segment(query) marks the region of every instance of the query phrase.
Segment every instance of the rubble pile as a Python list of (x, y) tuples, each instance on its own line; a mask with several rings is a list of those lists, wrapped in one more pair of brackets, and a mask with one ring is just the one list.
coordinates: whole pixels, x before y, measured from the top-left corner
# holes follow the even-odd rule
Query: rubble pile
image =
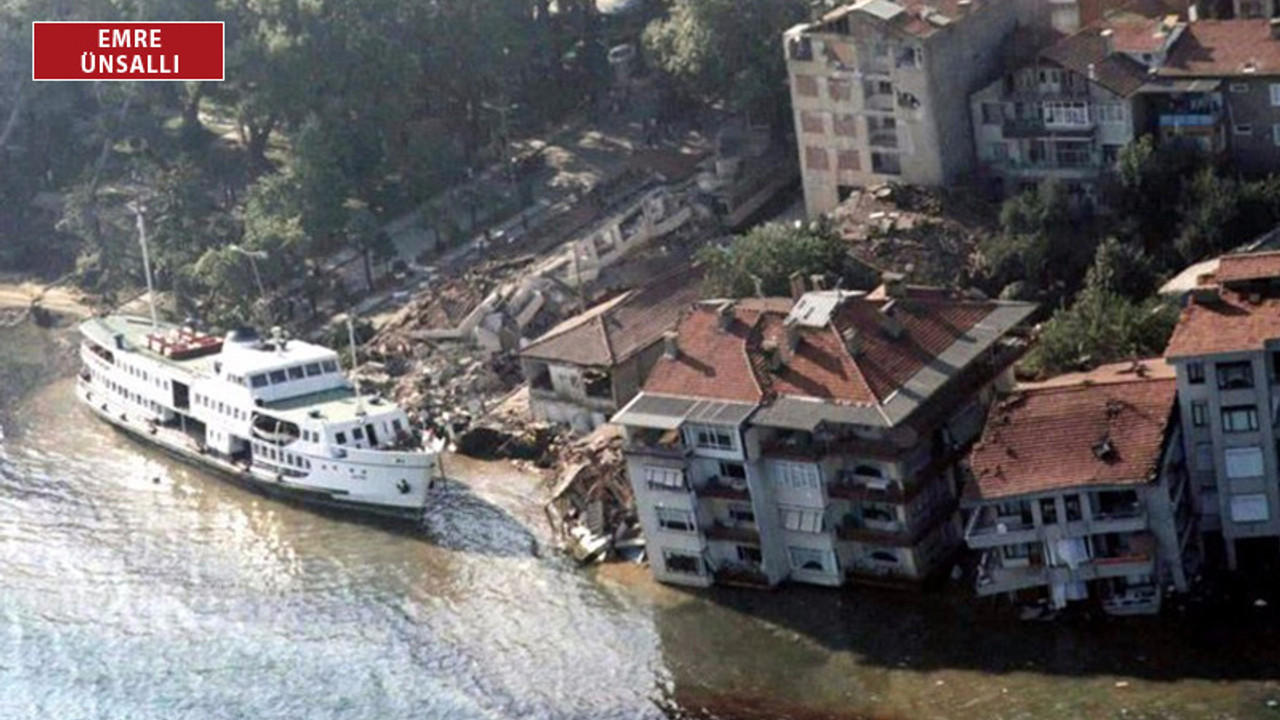
[(644, 553), (644, 541), (636, 512), (622, 451), (622, 438), (616, 426), (605, 425), (591, 434), (551, 448), (558, 456), (562, 464), (551, 498), (545, 508), (549, 522), (570, 555), (581, 563), (614, 559), (641, 560)]
[(913, 282), (955, 287), (969, 286), (979, 263), (978, 241), (982, 234), (993, 231), (989, 224), (990, 210), (982, 207), (974, 199), (945, 196), (942, 191), (899, 185), (882, 185), (855, 192), (832, 213), (836, 228), (851, 243), (851, 250), (858, 259), (876, 268), (909, 274)]

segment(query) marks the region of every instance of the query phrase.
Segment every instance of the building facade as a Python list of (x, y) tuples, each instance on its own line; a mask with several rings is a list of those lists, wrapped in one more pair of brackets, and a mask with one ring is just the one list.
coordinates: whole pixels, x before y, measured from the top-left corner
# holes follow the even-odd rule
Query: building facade
[(1184, 593), (1199, 564), (1200, 548), (1175, 399), (1176, 384), (1173, 369), (1160, 359), (1101, 367), (1089, 373), (1059, 377), (1044, 383), (1023, 385), (997, 403), (970, 458), (971, 481), (966, 484), (964, 503), (969, 514), (965, 535), (968, 547), (981, 553), (975, 587), (979, 596), (1006, 594), (1015, 600), (1044, 602), (1049, 609), (1059, 610), (1072, 601), (1097, 600), (1108, 613), (1124, 615), (1158, 612), (1166, 585)]
[(811, 216), (832, 211), (852, 189), (889, 181), (935, 186), (957, 180), (973, 169), (973, 147), (967, 96), (1000, 73), (1002, 47), (1017, 26), (1020, 3), (1015, 0), (947, 0), (938, 4), (917, 0), (861, 0), (829, 12), (814, 22), (792, 28), (783, 35), (806, 209)]
[(859, 581), (895, 584), (919, 582), (945, 566), (960, 542), (956, 463), (979, 432), (985, 408), (1024, 344), (1011, 333), (1034, 309), (1028, 304), (965, 298), (941, 291), (903, 287), (896, 281), (870, 294), (817, 290), (798, 297), (705, 302), (695, 307), (664, 343), (665, 350), (640, 395), (613, 419), (625, 429), (627, 467), (657, 580), (697, 586), (723, 582), (769, 587), (786, 580), (828, 585)]
[(1201, 279), (1201, 285), (1192, 290), (1166, 351), (1166, 359), (1176, 367), (1184, 447), (1190, 469), (1202, 531), (1222, 535), (1228, 566), (1235, 569), (1239, 542), (1266, 537), (1269, 543), (1280, 537), (1280, 444), (1277, 440), (1280, 422), (1274, 409), (1280, 406), (1280, 252), (1222, 256), (1215, 274)]

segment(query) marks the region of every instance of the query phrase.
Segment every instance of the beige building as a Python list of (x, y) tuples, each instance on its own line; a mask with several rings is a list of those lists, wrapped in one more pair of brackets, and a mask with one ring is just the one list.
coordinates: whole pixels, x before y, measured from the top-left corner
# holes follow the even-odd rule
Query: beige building
[(905, 287), (897, 280), (870, 294), (820, 289), (789, 298), (706, 301), (692, 308), (668, 340), (642, 392), (612, 420), (624, 428), (627, 466), (655, 577), (664, 582), (703, 586), (719, 582), (771, 587), (785, 580), (835, 586), (857, 581), (896, 585), (917, 583), (947, 568), (961, 541), (956, 464), (980, 431), (987, 404), (1025, 346), (1010, 332), (1030, 315), (1033, 305), (969, 297), (937, 289)]
[(1018, 24), (1019, 0), (859, 0), (827, 13), (817, 21), (791, 28), (783, 35), (806, 208), (810, 216), (832, 211), (853, 188), (891, 181), (935, 186), (960, 180), (973, 168), (973, 140), (969, 114), (969, 95), (999, 75), (1003, 48)]
[(1158, 612), (1166, 586), (1185, 593), (1200, 560), (1199, 542), (1178, 421), (1174, 369), (1161, 359), (1103, 366), (1091, 372), (1062, 376), (1043, 383), (1024, 384), (997, 402), (970, 457), (971, 479), (966, 483), (963, 503), (969, 514), (965, 536), (968, 547), (981, 553), (975, 589), (979, 596), (1007, 595), (1012, 599), (1057, 611), (1073, 601), (1093, 600), (1107, 613), (1122, 615)]

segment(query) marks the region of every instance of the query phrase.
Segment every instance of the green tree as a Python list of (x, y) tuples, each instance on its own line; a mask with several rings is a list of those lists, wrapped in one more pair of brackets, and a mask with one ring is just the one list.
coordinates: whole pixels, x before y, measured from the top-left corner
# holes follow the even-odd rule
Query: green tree
[(851, 256), (843, 239), (827, 223), (815, 223), (807, 227), (799, 227), (778, 223), (769, 223), (752, 229), (746, 235), (737, 237), (728, 246), (704, 248), (697, 257), (706, 266), (710, 292), (718, 296), (743, 297), (755, 295), (758, 290), (767, 296), (785, 296), (789, 294), (790, 277), (799, 271), (806, 279), (813, 274), (834, 274), (849, 288), (870, 288), (878, 278), (874, 271)]
[(809, 3), (799, 0), (673, 0), (666, 18), (654, 21), (646, 28), (643, 38), (645, 47), (657, 66), (682, 84), (690, 94), (705, 100), (724, 103), (734, 110), (759, 114), (772, 121), (786, 100), (786, 73), (780, 36), (789, 27), (804, 20), (808, 15)]

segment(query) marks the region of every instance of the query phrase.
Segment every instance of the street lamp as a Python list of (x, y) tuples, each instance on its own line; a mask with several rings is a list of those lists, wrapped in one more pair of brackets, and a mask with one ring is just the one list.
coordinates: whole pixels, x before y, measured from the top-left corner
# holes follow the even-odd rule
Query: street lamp
[(257, 267), (256, 261), (260, 259), (265, 260), (269, 257), (265, 251), (253, 251), (245, 249), (240, 246), (235, 244), (227, 245), (228, 249), (249, 259), (256, 284), (260, 294), (260, 302), (265, 304), (267, 300), (265, 289)]

